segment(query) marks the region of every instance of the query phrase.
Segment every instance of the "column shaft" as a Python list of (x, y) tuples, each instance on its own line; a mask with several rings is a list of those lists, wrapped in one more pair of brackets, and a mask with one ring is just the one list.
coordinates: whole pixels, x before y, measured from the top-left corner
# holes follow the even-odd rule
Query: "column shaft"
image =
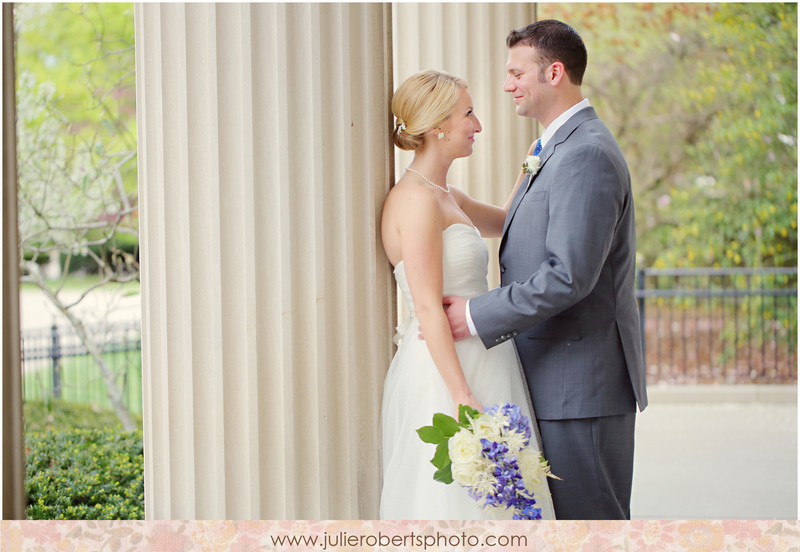
[(146, 514), (149, 519), (339, 519), (376, 517), (380, 489), (379, 418), (383, 378), (393, 351), (394, 287), (377, 231), (380, 209), (393, 172), (387, 108), (391, 87), (391, 12), (383, 4), (136, 4), (136, 21), (142, 264)]

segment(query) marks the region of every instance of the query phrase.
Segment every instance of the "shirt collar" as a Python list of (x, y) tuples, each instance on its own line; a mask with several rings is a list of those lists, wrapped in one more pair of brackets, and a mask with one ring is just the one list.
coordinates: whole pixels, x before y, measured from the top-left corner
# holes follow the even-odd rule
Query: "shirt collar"
[(541, 138), (542, 148), (549, 141), (561, 126), (565, 123), (576, 113), (582, 109), (590, 106), (589, 98), (584, 98), (584, 99), (571, 107), (558, 116), (543, 132)]

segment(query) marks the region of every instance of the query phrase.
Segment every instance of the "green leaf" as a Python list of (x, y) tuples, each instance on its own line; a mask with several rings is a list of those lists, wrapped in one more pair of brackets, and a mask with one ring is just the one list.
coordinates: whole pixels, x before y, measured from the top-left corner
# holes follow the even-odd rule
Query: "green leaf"
[(436, 413), (433, 417), (433, 423), (435, 427), (439, 428), (445, 437), (447, 438), (451, 437), (457, 433), (461, 427), (455, 419), (443, 413)]
[(417, 432), (419, 436), (424, 442), (438, 445), (445, 438), (442, 432), (439, 428), (432, 426), (425, 426), (418, 429)]
[(434, 466), (441, 469), (452, 462), (449, 457), (449, 451), (448, 444), (449, 440), (445, 440), (440, 442), (437, 446), (435, 454), (431, 461)]
[(469, 424), (469, 420), (479, 417), (479, 412), (475, 409), (466, 405), (459, 405), (459, 420), (462, 425), (465, 426)]
[(450, 462), (444, 467), (439, 469), (434, 475), (434, 480), (447, 484), (451, 484), (453, 481), (452, 472)]

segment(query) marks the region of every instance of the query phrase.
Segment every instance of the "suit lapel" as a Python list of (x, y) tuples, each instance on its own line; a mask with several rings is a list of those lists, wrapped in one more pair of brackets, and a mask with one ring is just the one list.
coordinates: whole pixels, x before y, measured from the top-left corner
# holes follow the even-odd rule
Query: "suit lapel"
[(532, 176), (526, 176), (513, 200), (504, 223), (500, 249), (502, 250), (505, 240), (508, 228), (520, 203), (532, 185), (536, 177), (540, 175), (547, 161), (553, 154), (558, 146), (567, 140), (572, 133), (583, 123), (588, 120), (598, 118), (593, 107), (590, 106), (577, 112), (561, 126), (540, 153), (541, 164), (536, 174)]
[(526, 175), (523, 180), (509, 208), (504, 224), (502, 235), (502, 242), (504, 243), (508, 226), (516, 211), (518, 206), (535, 176)]

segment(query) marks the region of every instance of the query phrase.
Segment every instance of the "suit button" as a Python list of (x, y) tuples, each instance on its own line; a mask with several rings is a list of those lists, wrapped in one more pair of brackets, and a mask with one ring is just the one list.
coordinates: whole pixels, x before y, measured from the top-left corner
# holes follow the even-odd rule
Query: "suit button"
[(504, 265), (500, 265), (500, 272), (501, 274), (505, 272), (505, 268)]

